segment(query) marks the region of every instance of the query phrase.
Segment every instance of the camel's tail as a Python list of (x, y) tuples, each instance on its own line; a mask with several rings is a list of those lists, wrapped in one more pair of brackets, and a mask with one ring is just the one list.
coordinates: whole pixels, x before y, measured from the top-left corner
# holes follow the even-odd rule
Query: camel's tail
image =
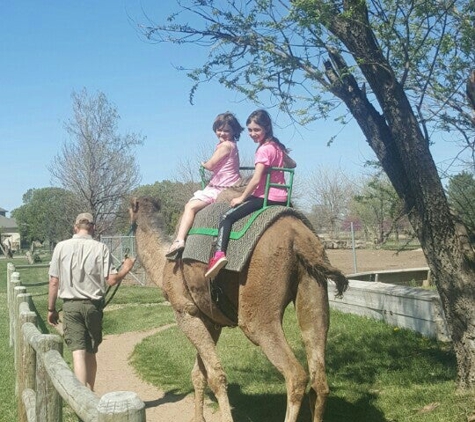
[(336, 283), (337, 297), (341, 297), (348, 287), (349, 282), (346, 276), (338, 269), (331, 265), (325, 252), (324, 247), (319, 238), (309, 231), (309, 236), (302, 239), (302, 238), (297, 237), (294, 244), (294, 249), (299, 260), (311, 276), (318, 280), (324, 277), (332, 280)]

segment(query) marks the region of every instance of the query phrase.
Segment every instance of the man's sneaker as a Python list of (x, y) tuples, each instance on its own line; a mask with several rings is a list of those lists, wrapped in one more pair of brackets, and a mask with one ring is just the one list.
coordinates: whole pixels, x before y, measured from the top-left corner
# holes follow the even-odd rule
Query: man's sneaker
[(227, 265), (228, 261), (226, 257), (224, 252), (220, 251), (217, 251), (214, 256), (210, 259), (208, 269), (206, 273), (205, 274), (205, 278), (215, 278), (216, 276), (223, 267)]

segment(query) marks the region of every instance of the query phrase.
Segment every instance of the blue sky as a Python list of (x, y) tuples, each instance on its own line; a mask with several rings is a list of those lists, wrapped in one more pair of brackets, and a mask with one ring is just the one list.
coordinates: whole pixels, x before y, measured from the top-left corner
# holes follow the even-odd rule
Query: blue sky
[[(143, 185), (177, 177), (177, 167), (182, 160), (198, 161), (199, 147), (205, 145), (213, 146), (215, 138), (211, 128), (215, 115), (228, 110), (234, 112), (243, 123), (256, 106), (217, 84), (210, 84), (199, 89), (192, 106), (188, 100), (191, 82), (184, 73), (176, 70), (174, 66), (193, 67), (202, 63), (207, 51), (194, 46), (179, 46), (146, 42), (138, 33), (134, 22), (145, 22), (142, 7), (156, 19), (163, 19), (176, 9), (175, 0), (101, 0), (63, 1), (16, 0), (0, 4), (0, 43), (1, 55), (0, 78), (0, 155), (2, 171), (0, 197), (0, 207), (10, 211), (22, 205), (22, 196), (29, 189), (51, 186), (48, 168), (67, 136), (63, 123), (72, 117), (71, 93), (86, 88), (90, 94), (102, 91), (117, 108), (121, 117), (120, 132), (136, 132), (146, 137), (145, 144), (136, 150)], [(331, 121), (319, 121), (306, 128), (288, 127), (286, 118), (270, 109), (275, 125), (275, 134), (293, 151), (292, 155), (298, 164), (297, 175), (305, 175), (317, 166), (338, 167), (354, 175), (364, 172), (363, 162), (375, 157), (356, 126), (344, 128)], [(435, 162), (442, 162), (455, 155), (457, 148), (440, 140), (434, 150)], [(254, 145), (245, 132), (238, 143), (243, 157), (253, 157)], [(339, 132), (339, 136), (330, 148), (326, 146), (329, 138)]]

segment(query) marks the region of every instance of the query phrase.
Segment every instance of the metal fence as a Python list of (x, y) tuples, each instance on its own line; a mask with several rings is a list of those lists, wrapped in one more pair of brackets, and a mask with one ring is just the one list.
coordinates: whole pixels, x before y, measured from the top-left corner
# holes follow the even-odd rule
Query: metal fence
[[(114, 265), (119, 268), (126, 255), (136, 257), (135, 248), (135, 236), (101, 236), (101, 241), (108, 246), (112, 256)], [(132, 277), (141, 285), (146, 285), (147, 283), (144, 271), (141, 270), (141, 266), (136, 263), (133, 270), (128, 274)]]

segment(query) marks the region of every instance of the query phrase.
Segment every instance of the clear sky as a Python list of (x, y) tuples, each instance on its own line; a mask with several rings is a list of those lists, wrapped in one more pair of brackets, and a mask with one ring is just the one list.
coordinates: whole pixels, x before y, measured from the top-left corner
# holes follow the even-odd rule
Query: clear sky
[[(171, 10), (176, 10), (175, 0), (106, 0), (56, 1), (17, 0), (0, 2), (0, 150), (1, 172), (0, 207), (10, 211), (22, 205), (22, 196), (31, 188), (51, 187), (48, 167), (68, 136), (63, 123), (72, 117), (71, 93), (86, 88), (90, 95), (102, 91), (121, 114), (120, 133), (135, 132), (146, 137), (145, 144), (136, 150), (143, 185), (175, 178), (180, 160), (198, 160), (199, 145), (214, 145), (214, 135), (211, 128), (215, 115), (228, 110), (235, 113), (243, 125), (256, 106), (217, 84), (209, 84), (198, 89), (193, 106), (189, 102), (190, 80), (173, 66), (193, 67), (202, 63), (207, 51), (195, 46), (180, 46), (147, 42), (137, 32), (136, 23), (147, 23), (142, 10), (163, 22)], [(306, 174), (317, 166), (338, 167), (354, 175), (364, 172), (363, 162), (375, 157), (356, 126), (344, 128), (331, 121), (320, 121), (298, 131), (288, 126), (286, 117), (269, 108), (274, 121), (276, 136), (292, 150), (292, 156), (298, 162), (297, 174)], [(435, 160), (440, 163), (455, 155), (457, 149), (442, 141), (434, 149)], [(255, 145), (244, 132), (239, 144), (242, 157), (252, 157)], [(331, 147), (327, 147), (327, 140), (339, 132), (339, 136)]]

